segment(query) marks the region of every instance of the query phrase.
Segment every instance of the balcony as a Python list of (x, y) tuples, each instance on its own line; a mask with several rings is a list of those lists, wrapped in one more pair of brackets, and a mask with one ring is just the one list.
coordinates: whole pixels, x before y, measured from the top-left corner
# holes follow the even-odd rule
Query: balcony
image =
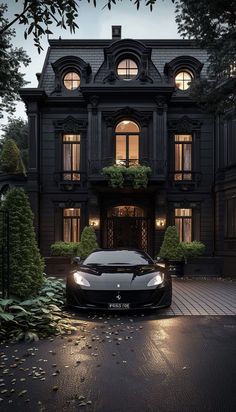
[(65, 170), (54, 173), (54, 179), (58, 186), (61, 190), (70, 191), (75, 191), (76, 189), (83, 188), (86, 186), (87, 182), (87, 175), (86, 173), (79, 170)]
[(148, 180), (153, 181), (155, 180), (160, 181), (164, 181), (166, 178), (166, 168), (165, 161), (161, 160), (141, 160), (135, 159), (119, 160), (115, 160), (111, 158), (100, 160), (93, 160), (89, 161), (88, 166), (88, 177), (90, 181), (95, 181), (99, 182), (100, 181), (102, 182), (106, 180), (105, 176), (102, 173), (102, 168), (112, 166), (116, 164), (122, 166), (128, 167), (140, 165), (149, 166), (151, 169), (151, 173)]
[(196, 188), (201, 182), (202, 178), (202, 174), (199, 172), (188, 170), (177, 170), (169, 173), (169, 180), (172, 186), (177, 188), (182, 191), (190, 191)]

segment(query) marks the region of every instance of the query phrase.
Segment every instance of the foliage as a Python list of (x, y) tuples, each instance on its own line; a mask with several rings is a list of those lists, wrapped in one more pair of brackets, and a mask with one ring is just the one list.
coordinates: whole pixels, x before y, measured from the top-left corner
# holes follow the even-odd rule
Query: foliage
[(21, 301), (15, 298), (9, 299), (0, 299), (0, 339), (23, 340), (31, 341), (46, 337), (51, 335), (64, 333), (75, 329), (71, 324), (71, 319), (68, 318), (66, 314), (62, 312), (62, 307), (65, 303), (65, 284), (63, 280), (57, 280), (54, 278), (44, 278), (42, 286), (37, 297), (30, 298), (26, 300)]
[(183, 251), (185, 260), (187, 260), (187, 259), (201, 256), (205, 253), (206, 247), (202, 242), (198, 241), (195, 241), (191, 242), (182, 242), (181, 244)]
[[(10, 274), (10, 293), (22, 298), (37, 294), (38, 291), (42, 285), (43, 277), (44, 262), (40, 255), (36, 240), (33, 224), (33, 216), (27, 196), (22, 188), (11, 188), (6, 194), (6, 196), (1, 206), (1, 210), (9, 212), (9, 234)], [(0, 236), (2, 236), (2, 231), (0, 227)]]
[[(7, 111), (10, 115), (14, 112), (15, 108), (15, 101), (20, 99), (18, 94), (18, 90), (22, 87), (28, 83), (24, 79), (24, 75), (20, 71), (20, 65), (28, 66), (30, 59), (22, 48), (14, 48), (12, 45), (13, 39), (15, 36), (15, 31), (11, 29), (7, 29), (2, 34), (0, 28), (0, 118), (3, 117), (3, 111)], [(0, 4), (0, 27), (7, 26), (8, 22), (4, 15), (7, 9), (7, 5)]]
[(193, 82), (191, 88), (191, 97), (205, 110), (212, 112), (224, 112), (229, 108), (236, 107), (235, 92), (235, 81), (227, 91), (222, 87), (218, 87), (218, 81), (221, 76), (230, 76), (230, 71), (235, 68), (236, 32), (235, 25), (236, 19), (235, 4), (235, 0), (197, 0), (175, 0), (176, 8), (176, 21), (178, 25), (178, 31), (182, 36), (196, 39), (199, 46), (207, 51), (208, 55), (208, 73), (209, 79), (199, 79)]
[(20, 151), (17, 145), (13, 139), (6, 139), (4, 143), (2, 149), (2, 151), (0, 157), (0, 167), (3, 172), (10, 173), (21, 173), (25, 174), (25, 169), (21, 156)]
[(97, 241), (96, 234), (94, 228), (90, 226), (86, 226), (83, 230), (81, 236), (81, 242), (80, 242), (78, 250), (79, 250), (79, 255), (81, 259), (85, 259), (89, 254), (99, 247)]
[(122, 188), (124, 185), (124, 181), (125, 177), (131, 180), (133, 187), (136, 189), (143, 187), (147, 187), (148, 181), (148, 174), (151, 173), (151, 168), (147, 166), (143, 165), (139, 165), (127, 167), (120, 165), (115, 165), (103, 168), (101, 173), (108, 177), (110, 185), (114, 188)]
[(124, 176), (126, 172), (126, 168), (125, 166), (117, 165), (116, 164), (112, 166), (104, 167), (102, 170), (102, 174), (103, 174), (108, 177), (109, 181), (109, 184), (114, 188), (122, 188), (124, 183)]
[(130, 167), (126, 169), (126, 173), (127, 177), (131, 179), (134, 189), (135, 189), (142, 188), (140, 187), (146, 188), (148, 184), (148, 174), (152, 173), (151, 172), (151, 168), (147, 166), (143, 165), (138, 165), (136, 166), (130, 166)]
[(177, 230), (175, 226), (170, 226), (166, 229), (164, 238), (159, 254), (160, 257), (167, 260), (180, 261), (182, 261), (184, 256), (183, 251), (178, 235)]
[(74, 257), (79, 256), (79, 243), (75, 242), (68, 242), (58, 241), (51, 245), (51, 254), (54, 256), (61, 256)]
[(24, 120), (21, 118), (17, 118), (11, 117), (13, 118), (8, 119), (8, 124), (2, 127), (2, 136), (1, 141), (2, 145), (7, 139), (13, 139), (16, 143), (20, 151), (23, 162), (27, 169), (28, 163), (28, 139), (29, 135), (28, 128), (28, 122)]

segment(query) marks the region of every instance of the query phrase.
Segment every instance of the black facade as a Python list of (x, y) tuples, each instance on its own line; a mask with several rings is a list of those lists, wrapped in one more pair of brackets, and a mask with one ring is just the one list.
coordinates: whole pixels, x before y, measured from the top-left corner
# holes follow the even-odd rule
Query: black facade
[[(195, 78), (206, 76), (207, 55), (190, 40), (145, 40), (119, 39), (119, 32), (110, 40), (51, 40), (37, 89), (21, 89), (21, 96), (27, 105), (30, 133), (30, 160), (26, 188), (31, 200), (41, 251), (46, 257), (50, 252), (50, 245), (58, 240), (67, 240), (71, 234), (79, 239), (79, 234), (86, 224), (94, 225), (101, 246), (105, 247), (133, 245), (145, 249), (154, 257), (160, 248), (166, 226), (176, 223), (184, 240), (200, 240), (207, 245), (207, 255), (225, 256), (225, 274), (232, 274), (236, 258), (236, 120), (235, 113), (229, 113), (223, 118), (207, 114), (195, 105), (189, 96), (189, 88), (176, 88), (176, 75), (183, 71)], [(125, 182), (123, 188), (110, 188), (106, 175), (102, 174), (102, 168), (124, 160), (117, 159), (119, 149), (128, 156), (127, 149), (138, 155), (138, 163), (152, 167), (146, 188), (133, 189), (129, 182)], [(117, 132), (120, 124), (124, 127), (129, 123), (137, 132), (131, 131)], [(80, 81), (79, 87), (74, 87), (77, 75), (66, 77), (67, 73), (78, 73)]]

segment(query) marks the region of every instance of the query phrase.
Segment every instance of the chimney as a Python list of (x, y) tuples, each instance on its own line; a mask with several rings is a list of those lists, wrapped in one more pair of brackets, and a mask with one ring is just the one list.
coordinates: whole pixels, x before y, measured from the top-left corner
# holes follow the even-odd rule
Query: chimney
[(121, 38), (121, 27), (123, 26), (112, 26), (112, 40), (120, 40)]

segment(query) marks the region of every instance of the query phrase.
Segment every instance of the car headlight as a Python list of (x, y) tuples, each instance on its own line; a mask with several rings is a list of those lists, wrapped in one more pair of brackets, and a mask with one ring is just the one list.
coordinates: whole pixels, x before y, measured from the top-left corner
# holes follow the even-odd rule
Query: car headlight
[(90, 284), (88, 280), (84, 278), (84, 277), (82, 272), (75, 272), (73, 275), (75, 283), (81, 286), (91, 287), (90, 286)]
[(159, 285), (159, 284), (163, 283), (164, 279), (164, 274), (160, 272), (155, 272), (155, 276), (149, 281), (147, 285), (148, 287), (155, 286)]

